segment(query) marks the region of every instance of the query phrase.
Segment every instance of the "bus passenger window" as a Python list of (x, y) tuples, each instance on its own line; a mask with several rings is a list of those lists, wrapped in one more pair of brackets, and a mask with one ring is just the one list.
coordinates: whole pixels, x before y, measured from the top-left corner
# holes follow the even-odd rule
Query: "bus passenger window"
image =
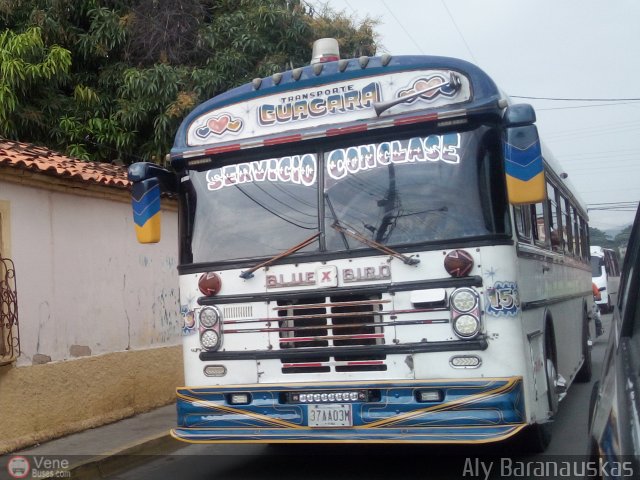
[(589, 261), (590, 255), (588, 244), (588, 228), (587, 223), (581, 216), (580, 219), (581, 242), (582, 248), (582, 258), (587, 261)]
[(562, 218), (562, 222), (564, 227), (562, 230), (563, 236), (563, 241), (564, 251), (567, 253), (573, 253), (573, 244), (572, 223), (571, 219), (570, 212), (569, 200), (562, 195), (559, 195), (559, 202), (561, 209)]
[(570, 211), (571, 220), (573, 225), (573, 246), (574, 244), (573, 252), (576, 257), (581, 257), (581, 250), (580, 233), (578, 220), (578, 216), (577, 212), (573, 206), (571, 206)]
[(548, 246), (547, 225), (546, 227), (544, 208), (544, 203), (538, 203), (532, 206), (532, 212), (536, 227), (534, 230), (534, 239), (537, 244), (544, 246)]
[(529, 205), (518, 205), (513, 207), (514, 213), (514, 220), (517, 234), (519, 239), (524, 240), (530, 242), (531, 238), (531, 210)]
[(563, 249), (563, 238), (561, 217), (556, 190), (551, 184), (547, 183), (547, 199), (548, 217), (550, 232), (551, 246), (554, 251), (559, 251)]

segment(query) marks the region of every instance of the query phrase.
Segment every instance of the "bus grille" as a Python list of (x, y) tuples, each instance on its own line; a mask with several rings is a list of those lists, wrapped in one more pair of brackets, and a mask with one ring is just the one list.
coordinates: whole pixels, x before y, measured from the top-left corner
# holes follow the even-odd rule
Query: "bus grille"
[(317, 348), (319, 353), (290, 357), (282, 360), (282, 373), (350, 372), (355, 371), (386, 371), (385, 355), (351, 355), (347, 354), (332, 356), (321, 353), (324, 347), (338, 347), (379, 345), (384, 344), (384, 326), (380, 312), (384, 303), (380, 295), (368, 296), (343, 296), (308, 298), (299, 301), (295, 300), (279, 301), (277, 308), (279, 331), (279, 349), (286, 350)]

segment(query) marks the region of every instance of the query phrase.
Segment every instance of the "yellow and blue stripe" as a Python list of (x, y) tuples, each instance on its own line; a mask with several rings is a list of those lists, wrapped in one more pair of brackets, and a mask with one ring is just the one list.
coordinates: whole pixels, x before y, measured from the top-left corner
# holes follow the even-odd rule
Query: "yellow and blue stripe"
[(137, 238), (140, 243), (156, 243), (160, 241), (161, 231), (160, 189), (159, 182), (155, 177), (137, 182), (132, 185), (132, 204), (134, 221)]
[[(546, 194), (545, 187), (544, 165), (540, 142), (537, 135), (533, 136), (525, 134), (519, 135), (516, 131), (514, 135), (509, 135), (504, 145), (505, 170), (510, 204), (523, 204), (536, 203), (544, 200)], [(536, 130), (534, 126), (515, 127), (511, 130), (530, 129)]]

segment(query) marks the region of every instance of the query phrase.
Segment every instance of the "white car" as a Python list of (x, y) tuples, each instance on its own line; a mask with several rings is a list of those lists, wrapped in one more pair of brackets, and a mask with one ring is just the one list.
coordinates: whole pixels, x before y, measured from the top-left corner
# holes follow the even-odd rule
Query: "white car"
[(600, 291), (601, 295), (601, 299), (596, 301), (602, 312), (607, 313), (611, 312), (615, 301), (615, 295), (617, 295), (620, 281), (620, 270), (617, 253), (611, 249), (604, 248), (600, 246), (591, 246), (590, 249), (592, 273), (592, 281)]

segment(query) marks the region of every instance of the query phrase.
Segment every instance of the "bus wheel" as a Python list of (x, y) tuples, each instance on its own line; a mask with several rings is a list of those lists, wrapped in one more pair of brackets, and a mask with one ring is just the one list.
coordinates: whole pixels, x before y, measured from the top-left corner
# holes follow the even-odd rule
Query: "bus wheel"
[(587, 318), (584, 312), (583, 317), (582, 350), (584, 362), (576, 375), (575, 380), (580, 383), (589, 383), (592, 377), (592, 362), (590, 342), (590, 332)]

